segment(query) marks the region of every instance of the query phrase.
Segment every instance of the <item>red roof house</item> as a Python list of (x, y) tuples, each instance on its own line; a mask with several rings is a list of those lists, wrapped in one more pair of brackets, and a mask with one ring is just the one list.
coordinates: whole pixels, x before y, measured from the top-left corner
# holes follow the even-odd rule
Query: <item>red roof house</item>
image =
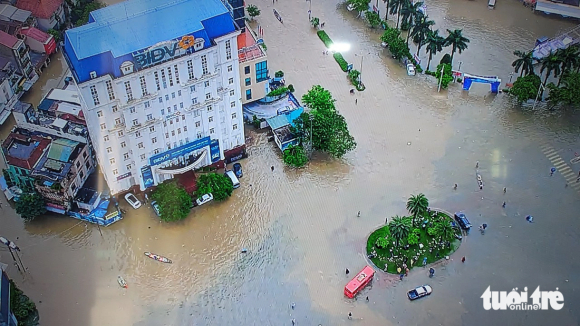
[(56, 43), (53, 36), (38, 29), (33, 27), (27, 27), (21, 29), (20, 34), (26, 36), (25, 43), (34, 51), (42, 53), (51, 54), (56, 50)]
[(23, 10), (31, 11), (33, 16), (43, 19), (50, 19), (52, 16), (62, 4), (64, 0), (17, 0), (16, 7)]

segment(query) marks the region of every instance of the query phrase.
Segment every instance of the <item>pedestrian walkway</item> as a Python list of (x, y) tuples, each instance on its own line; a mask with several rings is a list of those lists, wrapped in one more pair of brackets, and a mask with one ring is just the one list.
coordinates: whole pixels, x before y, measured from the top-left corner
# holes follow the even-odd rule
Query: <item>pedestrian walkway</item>
[(570, 167), (561, 157), (557, 150), (556, 150), (550, 145), (544, 142), (541, 142), (540, 147), (542, 151), (550, 161), (554, 167), (556, 167), (557, 171), (564, 176), (565, 179), (569, 186), (576, 190), (580, 194), (580, 182), (576, 181), (578, 177), (577, 173), (573, 170)]

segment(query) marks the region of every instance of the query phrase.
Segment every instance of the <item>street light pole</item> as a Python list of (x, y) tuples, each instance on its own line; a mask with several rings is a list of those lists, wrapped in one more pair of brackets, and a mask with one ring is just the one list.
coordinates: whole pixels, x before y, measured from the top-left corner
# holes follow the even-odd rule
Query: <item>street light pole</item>
[(442, 69), (439, 83), (438, 88), (438, 92), (440, 92), (442, 81), (442, 79), (444, 71), (444, 67), (442, 67)]
[(309, 2), (309, 12), (308, 10), (309, 16), (309, 22), (311, 19), (311, 1), (313, 0), (308, 0)]
[(362, 73), (363, 65), (364, 55), (361, 55), (361, 64), (359, 78), (359, 83), (362, 87)]
[(312, 134), (312, 124), (313, 118), (310, 114), (309, 118), (311, 127), (310, 138), (310, 158), (313, 151)]

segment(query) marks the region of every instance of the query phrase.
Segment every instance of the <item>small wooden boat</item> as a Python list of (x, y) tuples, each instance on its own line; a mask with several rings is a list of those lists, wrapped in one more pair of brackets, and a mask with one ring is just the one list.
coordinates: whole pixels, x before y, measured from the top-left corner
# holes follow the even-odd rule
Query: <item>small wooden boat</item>
[(118, 276), (118, 281), (119, 285), (123, 288), (128, 288), (128, 284), (127, 283), (122, 276)]
[(150, 258), (160, 262), (167, 263), (171, 263), (173, 262), (169, 259), (165, 257), (148, 252), (144, 252), (145, 255)]

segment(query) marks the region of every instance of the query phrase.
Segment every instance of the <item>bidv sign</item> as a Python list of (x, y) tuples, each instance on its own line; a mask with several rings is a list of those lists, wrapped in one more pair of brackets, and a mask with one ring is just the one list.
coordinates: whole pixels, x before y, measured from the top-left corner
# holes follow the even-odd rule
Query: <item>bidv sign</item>
[(194, 37), (190, 35), (186, 35), (179, 40), (168, 41), (159, 43), (142, 52), (133, 54), (134, 62), (138, 69), (143, 68), (165, 61), (169, 60), (176, 56), (182, 55), (184, 54), (197, 43)]
[(526, 286), (522, 292), (517, 292), (517, 287), (508, 293), (507, 291), (491, 291), (489, 286), (481, 296), (483, 300), (483, 306), (485, 310), (540, 310), (547, 310), (550, 308), (556, 310), (561, 310), (564, 305), (564, 298), (562, 293), (556, 287), (556, 291), (540, 291), (539, 285), (534, 292), (529, 297), (533, 301), (529, 304), (528, 296), (528, 290)]

